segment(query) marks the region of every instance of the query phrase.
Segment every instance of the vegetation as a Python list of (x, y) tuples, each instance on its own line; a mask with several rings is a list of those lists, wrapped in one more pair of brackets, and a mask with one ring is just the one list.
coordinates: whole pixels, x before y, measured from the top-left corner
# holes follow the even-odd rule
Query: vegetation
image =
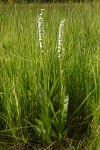
[(55, 3), (59, 3), (57, 2), (66, 3), (72, 3), (75, 2), (82, 3), (86, 2), (84, 3), (91, 2), (99, 2), (99, 0), (0, 0), (1, 1), (5, 3), (10, 3), (8, 4), (17, 3), (38, 3), (36, 2), (41, 3), (49, 3), (47, 2), (52, 3), (50, 2)]
[(0, 5), (0, 80), (0, 149), (10, 149), (14, 150), (19, 149), (37, 150), (40, 148), (62, 150), (70, 150), (74, 149), (79, 150), (85, 149), (90, 150), (94, 149), (99, 150), (100, 146), (100, 71), (100, 47), (99, 43), (100, 27), (99, 13), (100, 14), (99, 4), (44, 4), (17, 5)]

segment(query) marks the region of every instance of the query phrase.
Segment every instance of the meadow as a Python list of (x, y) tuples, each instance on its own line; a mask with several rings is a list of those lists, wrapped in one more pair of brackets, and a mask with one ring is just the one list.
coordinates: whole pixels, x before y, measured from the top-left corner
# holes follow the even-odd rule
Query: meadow
[(0, 4), (0, 150), (37, 150), (41, 149), (48, 150), (99, 150), (100, 148), (100, 3), (92, 3), (86, 4), (82, 3), (68, 4), (49, 4), (17, 4), (7, 5)]

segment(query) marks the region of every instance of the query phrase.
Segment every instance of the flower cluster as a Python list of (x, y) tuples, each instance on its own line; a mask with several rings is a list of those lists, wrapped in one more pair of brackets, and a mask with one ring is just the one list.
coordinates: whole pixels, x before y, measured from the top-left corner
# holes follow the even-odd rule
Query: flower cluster
[(63, 50), (63, 44), (64, 30), (64, 25), (65, 19), (61, 21), (59, 26), (58, 35), (58, 57), (62, 56), (61, 55), (61, 51)]
[(43, 13), (42, 13), (44, 9), (41, 9), (41, 13), (37, 16), (38, 18), (38, 32), (39, 44), (42, 51), (43, 53), (44, 51), (44, 24), (43, 17)]

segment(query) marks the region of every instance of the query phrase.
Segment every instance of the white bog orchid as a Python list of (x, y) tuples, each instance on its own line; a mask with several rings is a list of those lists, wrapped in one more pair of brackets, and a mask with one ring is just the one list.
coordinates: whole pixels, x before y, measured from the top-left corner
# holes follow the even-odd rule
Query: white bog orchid
[(61, 21), (59, 26), (58, 35), (58, 57), (61, 57), (61, 52), (63, 49), (63, 44), (64, 30), (64, 25), (65, 19)]
[(44, 27), (43, 14), (43, 10), (45, 9), (41, 9), (41, 13), (37, 16), (38, 18), (38, 35), (40, 48), (43, 54), (44, 50)]

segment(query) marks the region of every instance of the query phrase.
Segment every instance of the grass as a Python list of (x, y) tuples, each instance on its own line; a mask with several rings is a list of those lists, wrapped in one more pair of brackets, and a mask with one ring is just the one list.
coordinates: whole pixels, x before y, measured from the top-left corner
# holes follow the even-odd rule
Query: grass
[[(100, 43), (99, 45), (100, 27), (100, 9), (99, 4), (34, 4), (24, 4), (0, 5), (0, 83), (0, 145), (1, 149), (36, 149), (43, 148), (48, 149), (64, 149), (68, 150), (75, 149), (79, 150), (86, 149), (90, 150), (94, 149), (99, 150), (100, 146), (100, 136), (99, 138), (100, 130), (100, 76), (99, 78), (100, 70), (100, 58), (99, 60), (100, 52)], [(43, 40), (44, 52), (40, 47), (38, 37), (38, 24), (37, 15), (41, 13), (41, 8), (44, 9), (42, 17), (44, 22), (43, 29), (44, 27), (44, 36)], [(62, 30), (64, 31), (63, 40), (63, 46), (61, 49), (61, 55), (59, 59), (58, 47), (59, 27), (62, 20), (66, 19)]]

